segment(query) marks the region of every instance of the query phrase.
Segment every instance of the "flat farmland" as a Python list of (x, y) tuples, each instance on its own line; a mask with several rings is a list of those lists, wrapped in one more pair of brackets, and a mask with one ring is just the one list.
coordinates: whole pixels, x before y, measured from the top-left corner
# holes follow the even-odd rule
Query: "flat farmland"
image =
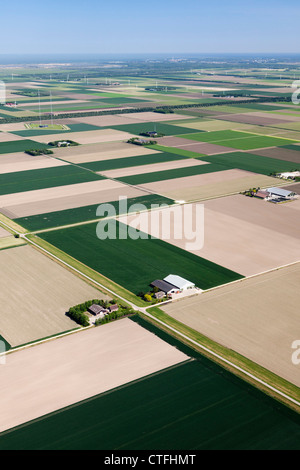
[(0, 143), (16, 141), (21, 140), (23, 140), (22, 137), (18, 137), (17, 135), (10, 134), (6, 132), (0, 132)]
[(159, 145), (164, 145), (173, 147), (183, 151), (190, 151), (195, 153), (207, 155), (223, 153), (228, 153), (233, 151), (233, 148), (214, 144), (210, 143), (198, 142), (196, 141), (183, 139), (182, 137), (165, 137), (158, 139)]
[(48, 156), (31, 156), (26, 154), (20, 153), (15, 153), (17, 154), (0, 155), (0, 174), (27, 171), (46, 168), (63, 166), (69, 163), (52, 158)]
[[(268, 157), (256, 154), (245, 152), (231, 152), (233, 153), (219, 154), (202, 157), (200, 157), (204, 160), (209, 162), (213, 164), (224, 165), (230, 168), (236, 168), (247, 171), (266, 175), (270, 175), (271, 173), (289, 171), (294, 168), (294, 163), (286, 160), (274, 159), (270, 156)], [(276, 179), (273, 183), (276, 184)]]
[(70, 165), (65, 165), (57, 167), (38, 169), (27, 171), (22, 171), (4, 174), (0, 175), (0, 196), (5, 195), (41, 189), (55, 187), (99, 180), (104, 177), (74, 166)]
[[(69, 209), (84, 207), (92, 204), (96, 205), (117, 200), (120, 196), (131, 198), (145, 195), (145, 191), (117, 182), (106, 179), (98, 180), (85, 183), (73, 184), (38, 190), (0, 196), (0, 206), (2, 211), (12, 218), (27, 217), (51, 212), (62, 211)], [(96, 212), (93, 218), (96, 219)]]
[(1, 311), (0, 315), (1, 319), (0, 335), (13, 347), (31, 342), (76, 328), (78, 325), (68, 318), (65, 314), (71, 306), (76, 305), (90, 299), (107, 298), (106, 296), (39, 252), (28, 246), (18, 247), (0, 251), (1, 268), (0, 273), (2, 292), (0, 300)]
[[(101, 172), (108, 170), (113, 170), (123, 168), (127, 168), (131, 167), (140, 166), (163, 163), (168, 162), (174, 162), (177, 160), (185, 160), (187, 165), (189, 164), (189, 159), (182, 156), (172, 153), (164, 152), (152, 154), (140, 155), (124, 158), (124, 157), (112, 159), (113, 160), (107, 159), (102, 161), (94, 162), (90, 162), (82, 164), (83, 167), (96, 172)], [(195, 164), (197, 165), (197, 160), (195, 160)]]
[(0, 432), (6, 430), (94, 396), (185, 361), (190, 358), (186, 355), (129, 319), (123, 319), (106, 325), (62, 338), (31, 348), (8, 355), (6, 366), (1, 368), (1, 382), (3, 386), (1, 392), (1, 418)]
[(297, 302), (295, 300), (300, 280), (300, 263), (250, 279), (246, 279), (234, 285), (222, 287), (216, 290), (191, 298), (167, 305), (163, 307), (164, 312), (208, 337), (250, 359), (299, 387), (300, 379), (296, 365), (292, 364), (291, 356), (293, 351), (291, 346), (299, 331), (299, 319)]
[[(80, 144), (89, 144), (105, 142), (122, 141), (127, 140), (133, 136), (128, 132), (120, 130), (107, 128), (109, 129), (102, 129), (83, 132), (74, 132), (71, 134), (68, 133), (54, 134), (50, 137), (46, 135), (39, 136), (35, 136), (35, 140), (45, 144), (51, 141), (66, 140), (70, 139)], [(1, 152), (1, 145), (0, 150)]]
[[(106, 171), (101, 171), (101, 174), (109, 178), (117, 178), (143, 174), (163, 171), (167, 171), (182, 168), (186, 168), (196, 166), (199, 164), (199, 159), (198, 161), (192, 158), (188, 159), (182, 159), (182, 157), (178, 157), (170, 161), (168, 160), (164, 162), (141, 165), (133, 166)], [(206, 161), (201, 163), (206, 164)]]
[[(90, 224), (42, 233), (38, 236), (51, 244), (128, 290), (136, 294), (142, 291), (147, 292), (150, 284), (153, 280), (166, 277), (168, 274), (175, 273), (195, 283), (199, 287), (204, 289), (242, 278), (241, 275), (161, 240), (157, 239), (152, 239), (143, 235), (136, 240), (127, 236), (127, 225), (117, 222), (116, 227), (116, 239), (99, 239), (96, 232), (98, 224)], [(107, 221), (103, 221), (99, 226), (99, 230), (107, 228)]]
[(107, 143), (102, 143), (78, 146), (70, 148), (62, 148), (54, 150), (54, 156), (68, 162), (78, 164), (97, 161), (110, 160), (141, 155), (149, 155), (158, 153), (156, 150), (136, 145), (129, 144), (126, 142), (111, 142)]
[(298, 150), (289, 149), (284, 147), (279, 147), (281, 148), (264, 149), (253, 151), (253, 154), (259, 155), (270, 158), (275, 159), (283, 160), (300, 165), (300, 151)]
[[(187, 123), (181, 123), (180, 126), (183, 127), (187, 127), (198, 130), (212, 132), (212, 131), (231, 130), (235, 130), (237, 129), (242, 130), (247, 127), (247, 125), (241, 123), (235, 122), (234, 123), (220, 120), (213, 120), (199, 119), (198, 121), (192, 122), (187, 121)], [(173, 125), (178, 125), (175, 121)]]
[[(135, 189), (127, 187), (127, 189), (120, 191), (113, 189), (102, 194), (102, 200), (94, 198), (99, 202), (95, 204), (81, 206), (80, 204), (86, 204), (87, 199), (85, 194), (81, 198), (77, 198), (78, 202), (76, 207), (69, 209), (62, 209), (63, 204), (60, 204), (58, 210), (54, 212), (44, 212), (33, 215), (29, 215), (14, 219), (18, 224), (31, 231), (35, 231), (57, 227), (61, 227), (65, 225), (73, 224), (100, 219), (101, 217), (97, 216), (97, 210), (100, 203), (108, 202), (115, 210), (116, 214), (131, 212), (135, 212), (134, 204), (142, 204), (150, 209), (152, 204), (165, 204), (169, 205), (175, 203), (172, 200), (155, 194), (146, 194)], [(127, 197), (127, 209), (123, 210), (123, 207), (119, 205), (119, 200), (114, 199), (119, 196)], [(46, 210), (40, 204), (38, 210), (36, 203), (31, 211)], [(22, 209), (22, 205), (19, 209), (12, 206), (11, 210), (17, 211)], [(28, 206), (22, 210), (30, 211)]]
[(23, 152), (27, 150), (38, 149), (43, 149), (48, 148), (48, 145), (31, 140), (27, 139), (26, 140), (20, 139), (22, 140), (16, 140), (12, 139), (12, 141), (0, 142), (0, 154), (6, 154), (10, 153)]
[(168, 124), (156, 121), (154, 122), (138, 123), (134, 124), (118, 126), (110, 126), (114, 129), (132, 134), (138, 135), (141, 133), (149, 132), (153, 131), (170, 136), (180, 134), (199, 133), (199, 131), (194, 129), (189, 129), (185, 127), (181, 127)]
[(266, 147), (277, 147), (295, 143), (296, 141), (280, 138), (260, 135), (239, 131), (226, 130), (226, 131), (205, 132), (197, 134), (193, 134), (181, 135), (182, 138), (211, 143), (218, 145), (225, 146), (241, 150), (248, 150)]
[[(299, 419), (296, 413), (289, 413), (286, 409), (275, 407), (273, 401), (257, 393), (243, 382), (234, 380), (232, 376), (203, 359), (184, 362), (113, 390), (59, 411), (0, 435), (0, 450), (26, 449), (79, 450), (150, 449), (166, 450), (199, 449), (208, 450), (227, 449), (264, 449), (299, 449)], [(158, 389), (165, 400), (157, 400)], [(122, 357), (122, 348), (117, 344), (117, 349)], [(122, 369), (122, 376), (131, 364)], [(144, 347), (140, 352), (143, 359), (145, 352)], [(92, 434), (85, 431), (92, 428)], [(86, 383), (89, 378), (84, 374)]]
[[(257, 274), (287, 264), (300, 261), (300, 222), (297, 217), (300, 200), (281, 205), (270, 204), (260, 200), (239, 195), (209, 200), (204, 203), (204, 247), (191, 249), (191, 253), (246, 276)], [(175, 233), (181, 233), (181, 217), (175, 217), (182, 214), (182, 205), (160, 211), (163, 220), (170, 220), (171, 236), (169, 243), (179, 248), (184, 249), (189, 240), (183, 236), (179, 239), (174, 236)], [(161, 233), (159, 216), (152, 221), (150, 214), (144, 213), (139, 216), (140, 223), (139, 228), (153, 236)], [(189, 205), (192, 215), (192, 220), (196, 220), (196, 204)], [(127, 222), (131, 227), (135, 221), (136, 217), (128, 215)], [(220, 243), (220, 234), (222, 234), (222, 243)], [(120, 221), (126, 222), (121, 216)], [(170, 214), (176, 215), (173, 219)], [(186, 229), (183, 233), (189, 233)], [(282, 221), (280, 226), (278, 220)]]
[[(147, 173), (145, 173), (129, 176), (124, 177), (120, 177), (119, 180), (125, 183), (133, 185), (141, 185), (145, 186), (145, 184), (168, 180), (175, 179), (197, 175), (218, 172), (226, 170), (228, 168), (224, 165), (215, 163), (201, 165), (201, 163), (197, 165), (192, 165), (188, 162), (192, 160), (187, 160), (187, 164), (185, 167)], [(200, 160), (193, 159), (199, 162), (203, 162), (204, 160)], [(161, 187), (163, 188), (163, 184)]]
[(220, 171), (210, 173), (159, 181), (150, 183), (142, 184), (141, 188), (158, 193), (175, 200), (193, 201), (198, 200), (202, 200), (214, 197), (241, 192), (253, 187), (272, 187), (274, 184), (274, 179), (270, 177), (237, 169), (227, 169)]
[(10, 233), (5, 230), (5, 229), (0, 226), (0, 238), (4, 238), (10, 236)]

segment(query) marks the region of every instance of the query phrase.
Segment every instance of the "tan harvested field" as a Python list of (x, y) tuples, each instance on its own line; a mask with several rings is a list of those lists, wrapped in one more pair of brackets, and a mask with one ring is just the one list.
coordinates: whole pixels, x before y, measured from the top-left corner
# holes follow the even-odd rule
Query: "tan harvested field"
[(16, 134), (11, 134), (4, 132), (0, 132), (0, 143), (14, 141), (22, 140), (25, 138), (15, 135)]
[(246, 113), (244, 114), (233, 114), (221, 115), (214, 117), (217, 119), (236, 123), (236, 122), (240, 123), (265, 126), (269, 126), (285, 122), (285, 120), (280, 118), (280, 115), (276, 115), (272, 114), (272, 116), (278, 116), (276, 117), (271, 117), (270, 113), (260, 113), (260, 116), (256, 115), (259, 113)]
[(70, 148), (59, 149), (54, 151), (55, 156), (71, 163), (85, 163), (95, 161), (110, 160), (110, 159), (153, 154), (160, 152), (144, 147), (122, 142), (112, 142), (110, 143), (103, 143), (87, 145)]
[[(148, 121), (142, 119), (132, 118), (130, 114), (123, 114), (123, 115), (91, 116), (82, 117), (78, 118), (74, 118), (74, 121), (93, 125), (106, 127), (107, 126), (125, 125), (138, 123)], [(140, 114), (139, 112), (134, 114)]]
[(274, 179), (270, 177), (237, 169), (227, 170), (205, 174), (167, 180), (139, 185), (144, 189), (156, 192), (172, 199), (189, 201), (200, 200), (216, 197), (243, 191), (253, 187), (269, 187), (274, 185)]
[[(205, 239), (203, 248), (197, 246), (189, 251), (193, 253), (232, 270), (246, 276), (253, 275), (291, 263), (300, 261), (300, 220), (297, 216), (297, 208), (300, 204), (300, 200), (285, 204), (276, 205), (260, 200), (240, 195), (236, 195), (207, 201), (204, 204), (205, 213), (204, 230)], [(175, 235), (180, 228), (181, 218), (170, 219), (171, 233), (170, 243), (185, 250), (188, 240), (183, 234), (178, 240)], [(156, 219), (151, 223), (151, 214), (145, 213), (141, 215), (141, 230), (157, 237), (158, 232)], [(182, 215), (182, 206), (162, 210), (164, 221), (168, 220), (168, 214)], [(192, 215), (189, 219), (196, 221), (196, 204), (191, 204)], [(134, 222), (135, 216), (128, 216), (129, 225)], [(189, 233), (186, 229), (185, 233)]]
[(124, 168), (102, 172), (100, 173), (106, 176), (112, 178), (116, 178), (134, 175), (141, 174), (149, 173), (159, 171), (182, 168), (207, 164), (207, 162), (201, 160), (191, 159), (193, 158), (189, 159), (178, 160), (160, 163), (145, 165), (136, 166), (132, 167)]
[(2, 295), (0, 299), (0, 334), (13, 347), (54, 335), (76, 328), (78, 325), (65, 315), (70, 307), (91, 299), (104, 298), (109, 298), (50, 259), (29, 246), (21, 246), (21, 247), (0, 251), (0, 258), (1, 262), (0, 277)]
[[(274, 147), (276, 148), (263, 149), (251, 151), (254, 154), (272, 158), (277, 159), (288, 161), (299, 164), (300, 166), (300, 151), (296, 150), (287, 149), (279, 147), (278, 148)], [(293, 164), (291, 164), (291, 169), (293, 169)]]
[(63, 338), (22, 351), (7, 355), (6, 366), (0, 366), (1, 387), (0, 398), (0, 409), (1, 417), (0, 432), (110, 390), (177, 364), (189, 359), (187, 356), (130, 320), (122, 320), (68, 336)]
[(239, 353), (299, 387), (300, 383), (299, 367), (293, 364), (291, 358), (293, 352), (292, 343), (299, 338), (299, 309), (297, 301), (300, 279), (300, 264), (298, 264), (230, 285), (193, 297), (164, 306), (163, 310), (169, 315), (217, 342)]
[(140, 190), (137, 188), (126, 185), (122, 183), (109, 180), (102, 180), (93, 182), (50, 188), (22, 193), (0, 196), (0, 207), (2, 212), (11, 218), (23, 217), (69, 209), (118, 200), (119, 197), (124, 196), (131, 198), (145, 195), (145, 191)]
[(25, 171), (31, 170), (62, 166), (68, 165), (68, 163), (52, 158), (48, 156), (38, 156), (34, 157), (23, 153), (17, 153), (13, 154), (5, 155), (0, 155), (0, 174)]
[(146, 121), (150, 122), (157, 121), (173, 121), (186, 119), (190, 119), (190, 116), (188, 116), (177, 114), (164, 114), (152, 112), (143, 112), (139, 113), (130, 113), (130, 115), (129, 115), (131, 119), (136, 119), (139, 121)]
[(134, 135), (128, 133), (112, 129), (100, 129), (102, 130), (97, 130), (82, 132), (78, 132), (63, 134), (52, 134), (51, 136), (47, 135), (35, 136), (34, 139), (37, 142), (44, 143), (48, 143), (51, 141), (61, 141), (70, 139), (80, 144), (90, 144), (104, 142), (122, 141), (126, 141)]
[(10, 236), (10, 233), (5, 230), (5, 229), (0, 226), (0, 238), (4, 238)]
[(12, 123), (0, 124), (0, 131), (3, 132), (11, 132), (16, 131), (25, 130), (25, 123), (23, 122), (19, 122), (15, 123)]

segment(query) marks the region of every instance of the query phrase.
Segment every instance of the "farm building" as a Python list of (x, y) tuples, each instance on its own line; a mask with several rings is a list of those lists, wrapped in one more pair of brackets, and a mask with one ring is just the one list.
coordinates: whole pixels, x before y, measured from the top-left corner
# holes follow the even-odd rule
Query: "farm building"
[(271, 187), (273, 188), (267, 188), (266, 190), (269, 194), (269, 198), (272, 199), (283, 199), (287, 200), (289, 199), (293, 199), (297, 197), (297, 195), (295, 192), (281, 188)]
[(177, 293), (182, 292), (195, 287), (195, 284), (177, 275), (169, 275), (163, 280), (157, 280), (151, 283), (151, 287), (156, 287), (163, 293), (167, 295), (169, 295), (173, 293)]
[(294, 172), (289, 172), (279, 173), (278, 176), (279, 178), (288, 179), (286, 180), (290, 179), (294, 180), (295, 178), (299, 178), (300, 176), (300, 171), (292, 171)]
[(165, 294), (168, 295), (177, 292), (178, 290), (175, 286), (163, 280), (156, 280), (151, 283), (151, 284), (152, 287), (156, 287)]
[(164, 280), (177, 288), (177, 290), (183, 291), (189, 289), (194, 288), (195, 286), (195, 284), (177, 275), (173, 275), (171, 274), (164, 278)]
[(165, 293), (163, 291), (159, 291), (154, 294), (155, 299), (163, 299), (161, 298), (165, 297)]
[(111, 313), (117, 311), (119, 309), (118, 304), (114, 304), (109, 307), (109, 312)]
[(97, 304), (93, 304), (90, 308), (89, 306), (88, 312), (96, 316), (98, 315), (107, 313), (107, 310), (103, 307)]

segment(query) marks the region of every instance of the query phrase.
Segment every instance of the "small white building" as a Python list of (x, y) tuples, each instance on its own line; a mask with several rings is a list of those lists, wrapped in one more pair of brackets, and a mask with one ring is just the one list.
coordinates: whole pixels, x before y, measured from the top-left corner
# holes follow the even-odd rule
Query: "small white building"
[(292, 172), (286, 172), (278, 174), (279, 177), (283, 179), (292, 179), (292, 180), (296, 178), (296, 177), (300, 177), (300, 171), (294, 171)]
[(182, 291), (186, 291), (184, 290), (195, 288), (195, 284), (177, 275), (169, 274), (165, 279), (164, 277), (164, 281), (174, 286), (179, 290)]

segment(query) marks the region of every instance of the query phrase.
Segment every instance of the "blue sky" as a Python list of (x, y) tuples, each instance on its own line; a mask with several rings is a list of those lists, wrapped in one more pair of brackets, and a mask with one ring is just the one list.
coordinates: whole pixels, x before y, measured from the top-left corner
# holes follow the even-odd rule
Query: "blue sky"
[(79, 53), (185, 53), (234, 52), (300, 52), (299, 30), (300, 8), (300, 0), (252, 0), (248, 2), (241, 0), (152, 0), (148, 2), (140, 0), (59, 0), (44, 1), (30, 0), (23, 1), (15, 0), (0, 5), (1, 24), (0, 31), (0, 54)]

